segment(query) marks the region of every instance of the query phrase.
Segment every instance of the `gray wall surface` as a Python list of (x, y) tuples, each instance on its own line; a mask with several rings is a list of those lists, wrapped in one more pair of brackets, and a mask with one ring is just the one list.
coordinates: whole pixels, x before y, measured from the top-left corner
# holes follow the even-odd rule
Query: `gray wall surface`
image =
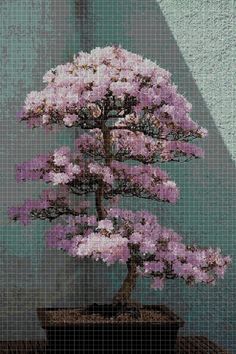
[(233, 256), (233, 263), (224, 280), (219, 281), (215, 287), (198, 286), (190, 289), (180, 281), (170, 281), (162, 292), (150, 290), (148, 280), (140, 279), (133, 297), (147, 303), (165, 303), (183, 317), (186, 323), (182, 334), (206, 335), (236, 353), (236, 342), (234, 336), (236, 330), (235, 295), (235, 229), (235, 193), (236, 175), (235, 164), (236, 152), (234, 140), (236, 132), (234, 106), (233, 47), (233, 19), (235, 15), (234, 1), (206, 0), (193, 1), (183, 0), (142, 1), (106, 0), (1, 0), (0, 7), (2, 28), (1, 39), (1, 151), (1, 225), (0, 248), (1, 276), (0, 340), (44, 338), (44, 332), (40, 328), (35, 311), (38, 306), (75, 306), (92, 302), (109, 301), (125, 274), (125, 267), (117, 265), (111, 267), (91, 262), (77, 262), (59, 251), (45, 249), (43, 233), (49, 225), (39, 221), (26, 228), (8, 222), (6, 210), (11, 205), (19, 204), (28, 198), (36, 197), (44, 186), (40, 183), (17, 184), (14, 178), (15, 164), (64, 144), (72, 143), (75, 133), (47, 134), (38, 129), (32, 131), (16, 121), (15, 114), (20, 110), (27, 92), (42, 88), (42, 76), (49, 68), (72, 59), (73, 54), (81, 50), (89, 50), (96, 46), (120, 44), (126, 48), (154, 60), (172, 73), (172, 77), (179, 90), (193, 105), (192, 118), (209, 130), (209, 138), (199, 144), (205, 148), (205, 159), (182, 164), (163, 165), (180, 187), (181, 197), (175, 207), (136, 199), (124, 199), (122, 205), (134, 209), (147, 209), (157, 214), (161, 223), (184, 235), (186, 243), (197, 243), (203, 246), (221, 247), (224, 253)]

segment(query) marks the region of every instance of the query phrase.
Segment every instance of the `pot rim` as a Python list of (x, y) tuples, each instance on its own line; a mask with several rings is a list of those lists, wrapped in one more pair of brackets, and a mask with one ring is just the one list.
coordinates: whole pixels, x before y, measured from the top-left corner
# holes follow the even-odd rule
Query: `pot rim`
[(119, 327), (125, 328), (126, 327), (141, 327), (139, 326), (145, 327), (156, 326), (167, 327), (171, 326), (172, 327), (184, 327), (184, 321), (165, 305), (142, 305), (142, 308), (147, 309), (159, 311), (166, 315), (169, 319), (165, 321), (136, 322), (137, 321), (131, 322), (133, 321), (127, 322), (105, 322), (107, 321), (101, 322), (88, 322), (74, 323), (76, 324), (70, 323), (63, 323), (47, 324), (46, 313), (55, 311), (60, 310), (80, 310), (84, 308), (83, 306), (79, 307), (54, 307), (56, 308), (48, 307), (41, 307), (37, 308), (37, 315), (43, 329), (48, 329), (68, 327), (68, 328), (75, 327), (73, 328), (92, 327), (102, 327), (106, 326)]

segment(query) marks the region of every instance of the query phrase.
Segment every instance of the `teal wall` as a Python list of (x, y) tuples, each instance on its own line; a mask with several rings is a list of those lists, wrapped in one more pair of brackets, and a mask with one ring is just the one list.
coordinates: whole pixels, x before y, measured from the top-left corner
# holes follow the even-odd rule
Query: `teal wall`
[(98, 301), (109, 301), (125, 273), (125, 268), (120, 266), (107, 267), (89, 262), (77, 262), (60, 252), (45, 249), (43, 233), (47, 226), (38, 221), (27, 229), (7, 222), (6, 207), (22, 202), (26, 197), (37, 196), (43, 184), (35, 183), (17, 185), (14, 179), (14, 165), (39, 153), (47, 151), (61, 144), (71, 142), (76, 133), (46, 134), (38, 130), (28, 130), (14, 118), (28, 92), (42, 87), (41, 80), (43, 73), (52, 66), (70, 60), (73, 54), (81, 50), (89, 50), (95, 46), (102, 46), (116, 43), (157, 61), (161, 66), (171, 71), (174, 82), (193, 105), (192, 118), (209, 130), (209, 138), (199, 143), (205, 148), (206, 159), (187, 163), (163, 165), (180, 187), (181, 197), (177, 205), (172, 206), (133, 199), (124, 199), (122, 206), (135, 209), (147, 208), (159, 216), (160, 222), (173, 228), (184, 235), (186, 242), (221, 247), (224, 253), (232, 255), (233, 265), (225, 278), (212, 288), (201, 286), (189, 288), (180, 281), (170, 281), (162, 293), (149, 289), (149, 281), (140, 278), (135, 294), (136, 298), (147, 303), (164, 303), (168, 305), (184, 318), (186, 324), (181, 334), (201, 334), (236, 351), (234, 335), (236, 328), (235, 298), (236, 294), (234, 256), (236, 252), (234, 234), (236, 229), (235, 214), (236, 173), (235, 166), (236, 151), (234, 141), (236, 130), (233, 111), (233, 18), (235, 7), (231, 0), (200, 0), (196, 1), (180, 0), (145, 1), (103, 0), (12, 0), (0, 2), (2, 26), (1, 44), (2, 53), (1, 80), (3, 84), (1, 92), (1, 127), (3, 143), (0, 150), (2, 166), (0, 171), (2, 204), (0, 245), (1, 249), (1, 288), (0, 292), (2, 303), (0, 311), (2, 329), (0, 340), (43, 338), (45, 333), (40, 329), (35, 312), (37, 306), (73, 306)]

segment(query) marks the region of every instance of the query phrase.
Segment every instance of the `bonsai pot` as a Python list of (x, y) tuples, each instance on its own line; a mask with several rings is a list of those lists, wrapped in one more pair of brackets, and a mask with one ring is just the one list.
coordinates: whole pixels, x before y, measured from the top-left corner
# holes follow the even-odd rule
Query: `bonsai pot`
[(116, 317), (110, 318), (96, 314), (83, 315), (83, 308), (38, 308), (37, 312), (42, 328), (46, 330), (46, 334), (49, 350), (53, 353), (88, 353), (90, 352), (95, 353), (175, 353), (175, 348), (176, 340), (179, 328), (183, 326), (184, 322), (164, 305), (145, 305), (140, 308), (141, 317), (137, 318), (124, 314)]

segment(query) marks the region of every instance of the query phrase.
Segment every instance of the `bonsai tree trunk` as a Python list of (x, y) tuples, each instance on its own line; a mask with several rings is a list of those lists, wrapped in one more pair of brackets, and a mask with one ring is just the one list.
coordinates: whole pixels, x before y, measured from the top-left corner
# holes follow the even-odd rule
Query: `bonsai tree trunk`
[[(95, 201), (98, 219), (101, 220), (105, 218), (107, 213), (104, 206), (104, 182), (100, 181), (97, 189), (95, 195)], [(111, 137), (109, 127), (108, 129), (104, 123), (101, 129), (101, 130), (103, 134), (104, 144), (105, 158), (105, 162), (106, 166), (110, 166), (111, 162), (112, 162), (111, 147)]]
[(99, 185), (96, 191), (95, 199), (97, 214), (99, 220), (105, 219), (106, 215), (106, 211), (103, 203), (104, 189), (104, 185), (102, 181), (100, 181)]
[[(131, 257), (127, 263), (128, 272), (124, 280), (122, 285), (116, 294), (113, 299), (113, 304), (119, 304), (124, 305), (131, 304), (131, 297), (132, 291), (135, 287), (136, 284), (136, 280), (138, 276), (136, 265), (134, 259)], [(98, 188), (96, 192), (95, 199), (97, 214), (99, 221), (105, 218), (107, 213), (104, 204), (104, 185), (103, 181), (100, 181)], [(111, 144), (111, 137), (109, 128), (104, 124), (101, 129), (103, 134), (104, 143), (105, 159), (105, 164), (109, 167), (112, 161)]]
[(123, 304), (123, 305), (127, 304), (131, 304), (132, 300), (131, 299), (132, 292), (135, 287), (136, 283), (136, 280), (138, 276), (136, 265), (132, 258), (127, 262), (127, 264), (128, 272), (120, 288), (113, 298), (113, 304)]

